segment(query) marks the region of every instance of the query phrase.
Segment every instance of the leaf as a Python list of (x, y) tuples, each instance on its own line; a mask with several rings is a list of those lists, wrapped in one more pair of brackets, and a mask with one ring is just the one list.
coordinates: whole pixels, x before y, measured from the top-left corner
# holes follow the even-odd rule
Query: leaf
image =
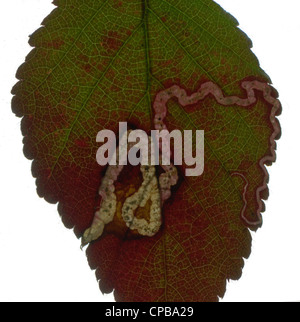
[[(97, 165), (96, 154), (99, 145), (96, 141), (96, 134), (104, 128), (118, 133), (118, 122), (128, 122), (132, 128), (142, 129), (148, 133), (155, 127), (154, 118), (158, 113), (159, 101), (168, 114), (162, 121), (170, 131), (174, 129), (205, 130), (205, 170), (200, 177), (185, 177), (185, 166), (176, 166), (178, 180), (171, 190), (171, 195), (162, 206), (162, 226), (154, 236), (146, 237), (127, 228), (121, 216), (121, 208), (126, 199), (141, 186), (142, 178), (139, 166), (125, 166), (114, 184), (117, 201), (117, 210), (113, 221), (105, 226), (102, 236), (89, 243), (87, 254), (90, 267), (95, 269), (102, 293), (114, 291), (116, 301), (216, 301), (225, 294), (226, 280), (240, 278), (244, 263), (243, 258), (248, 258), (251, 250), (251, 237), (249, 229), (256, 230), (262, 223), (261, 214), (264, 210), (263, 200), (268, 198), (268, 175), (265, 166), (275, 161), (275, 140), (280, 137), (280, 127), (276, 117), (281, 111), (276, 91), (270, 86), (271, 82), (250, 50), (251, 42), (237, 27), (237, 21), (211, 0), (144, 0), (138, 1), (122, 0), (55, 0), (56, 9), (44, 20), (43, 26), (30, 36), (30, 45), (34, 47), (17, 73), (18, 82), (13, 89), (12, 109), (17, 116), (22, 117), (21, 129), (24, 136), (24, 155), (32, 161), (32, 174), (36, 179), (37, 193), (51, 203), (58, 203), (58, 210), (66, 227), (73, 228), (77, 237), (81, 238), (94, 221), (95, 211), (99, 210), (103, 198), (98, 194), (109, 168)], [(151, 208), (147, 205), (135, 215), (147, 219)], [(161, 167), (157, 167), (157, 177), (164, 172)]]

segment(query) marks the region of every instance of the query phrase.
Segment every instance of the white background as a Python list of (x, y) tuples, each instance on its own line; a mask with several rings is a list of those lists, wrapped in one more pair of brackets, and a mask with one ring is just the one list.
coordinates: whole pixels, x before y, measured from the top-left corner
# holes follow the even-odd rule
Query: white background
[[(98, 288), (94, 273), (89, 269), (84, 252), (80, 250), (80, 243), (71, 230), (67, 230), (61, 222), (55, 206), (47, 203), (38, 197), (35, 190), (35, 182), (31, 175), (31, 162), (24, 157), (22, 151), (22, 139), (20, 131), (20, 119), (15, 117), (10, 108), (11, 88), (15, 83), (15, 72), (31, 48), (27, 43), (29, 34), (36, 30), (45, 16), (54, 8), (50, 0), (14, 0), (4, 2), (0, 13), (1, 47), (0, 56), (1, 72), (0, 81), (1, 103), (0, 126), (1, 135), (0, 182), (0, 301), (113, 301), (113, 295), (102, 295)], [(253, 50), (258, 57), (262, 67), (270, 76), (274, 85), (278, 89), (283, 107), (283, 114), (280, 118), (283, 134), (278, 144), (278, 161), (270, 170), (270, 198), (266, 204), (267, 210), (264, 214), (264, 225), (253, 237), (252, 255), (246, 262), (242, 278), (237, 282), (229, 282), (224, 301), (300, 301), (300, 203), (300, 177), (298, 167), (299, 157), (300, 81), (300, 47), (299, 43), (300, 25), (299, 14), (300, 4), (299, 0), (217, 0), (221, 5), (239, 20), (241, 29), (252, 39), (254, 46)]]

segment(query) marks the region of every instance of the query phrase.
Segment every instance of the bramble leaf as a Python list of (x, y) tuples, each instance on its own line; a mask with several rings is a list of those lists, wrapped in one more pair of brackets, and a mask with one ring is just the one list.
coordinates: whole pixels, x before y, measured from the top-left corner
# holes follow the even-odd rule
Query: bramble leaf
[[(32, 173), (36, 180), (38, 195), (51, 203), (58, 203), (58, 210), (66, 227), (73, 228), (77, 237), (82, 239), (83, 245), (88, 244), (87, 253), (89, 264), (96, 272), (102, 293), (114, 291), (116, 301), (216, 301), (225, 294), (227, 279), (238, 279), (241, 275), (244, 261), (251, 253), (251, 237), (249, 229), (256, 230), (262, 223), (261, 212), (265, 211), (262, 199), (268, 198), (268, 175), (265, 165), (271, 165), (275, 160), (276, 139), (280, 138), (280, 127), (276, 117), (282, 110), (275, 91), (270, 85), (270, 80), (251, 51), (251, 41), (237, 27), (237, 21), (212, 0), (96, 0), (53, 0), (57, 7), (43, 22), (42, 26), (30, 38), (30, 45), (34, 47), (17, 73), (18, 82), (13, 89), (12, 110), (22, 121), (21, 126), (24, 137), (24, 155), (32, 161)], [(153, 236), (144, 236), (139, 230), (126, 227), (123, 206), (138, 190), (150, 169), (127, 165), (118, 173), (113, 182), (108, 180), (115, 169), (99, 165), (95, 159), (99, 145), (95, 139), (99, 130), (108, 129), (118, 134), (119, 122), (127, 122), (132, 129), (141, 129), (149, 133), (153, 129), (165, 126), (169, 130), (205, 130), (205, 169), (200, 177), (185, 176), (186, 165), (174, 167), (178, 178), (164, 190), (172, 195), (161, 199), (160, 207), (162, 224)], [(160, 179), (166, 170), (158, 165), (150, 179), (154, 181), (151, 198), (143, 205), (141, 201), (135, 217), (148, 220), (152, 210), (150, 201), (158, 198), (156, 187), (163, 191)], [(95, 237), (93, 229), (99, 227), (99, 211), (109, 209), (108, 200), (115, 200), (112, 221), (101, 222), (101, 234)], [(111, 195), (104, 194), (112, 187)]]

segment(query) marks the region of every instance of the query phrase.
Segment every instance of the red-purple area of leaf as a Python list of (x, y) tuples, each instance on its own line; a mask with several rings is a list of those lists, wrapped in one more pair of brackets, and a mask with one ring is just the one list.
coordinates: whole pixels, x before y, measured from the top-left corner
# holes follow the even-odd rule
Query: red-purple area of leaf
[[(271, 165), (275, 160), (276, 139), (280, 138), (280, 127), (276, 117), (282, 112), (276, 91), (270, 86), (271, 80), (262, 70), (250, 49), (252, 43), (237, 27), (237, 21), (211, 0), (177, 1), (173, 0), (109, 1), (55, 0), (56, 9), (43, 21), (43, 26), (30, 36), (30, 45), (34, 47), (17, 73), (18, 82), (13, 89), (12, 109), (17, 116), (22, 117), (25, 156), (32, 160), (32, 173), (36, 180), (38, 195), (57, 205), (65, 227), (72, 228), (79, 239), (94, 223), (103, 202), (101, 187), (110, 170), (97, 164), (96, 153), (99, 146), (95, 137), (101, 129), (109, 129), (118, 134), (118, 122), (128, 122), (132, 129), (142, 129), (149, 134), (152, 129), (164, 127), (170, 130), (205, 130), (205, 169), (200, 177), (185, 177), (186, 166), (176, 166), (177, 176), (176, 184), (170, 185), (171, 194), (161, 205), (161, 225), (158, 232), (149, 238), (127, 227), (122, 216), (122, 206), (141, 186), (143, 179), (140, 166), (125, 166), (114, 181), (115, 213), (113, 220), (105, 225), (102, 235), (89, 243), (87, 250), (89, 265), (95, 270), (102, 292), (114, 292), (117, 301), (216, 301), (225, 294), (226, 280), (240, 278), (245, 259), (251, 254), (251, 237), (249, 229), (256, 230), (262, 224), (263, 200), (268, 198), (268, 175), (265, 165)], [(136, 218), (149, 220), (152, 202), (148, 201), (134, 213)], [(156, 171), (157, 180), (167, 171), (158, 165)]]

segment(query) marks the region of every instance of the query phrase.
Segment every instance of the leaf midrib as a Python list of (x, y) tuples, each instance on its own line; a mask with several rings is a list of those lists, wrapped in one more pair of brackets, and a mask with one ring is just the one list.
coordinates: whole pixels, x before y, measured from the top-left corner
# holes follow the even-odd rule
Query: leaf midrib
[(152, 120), (152, 113), (151, 94), (150, 96), (151, 90), (151, 63), (150, 54), (149, 33), (148, 21), (149, 11), (149, 5), (148, 0), (142, 0), (142, 23), (144, 34), (145, 57), (146, 65), (146, 88), (147, 102), (149, 110), (150, 119)]

